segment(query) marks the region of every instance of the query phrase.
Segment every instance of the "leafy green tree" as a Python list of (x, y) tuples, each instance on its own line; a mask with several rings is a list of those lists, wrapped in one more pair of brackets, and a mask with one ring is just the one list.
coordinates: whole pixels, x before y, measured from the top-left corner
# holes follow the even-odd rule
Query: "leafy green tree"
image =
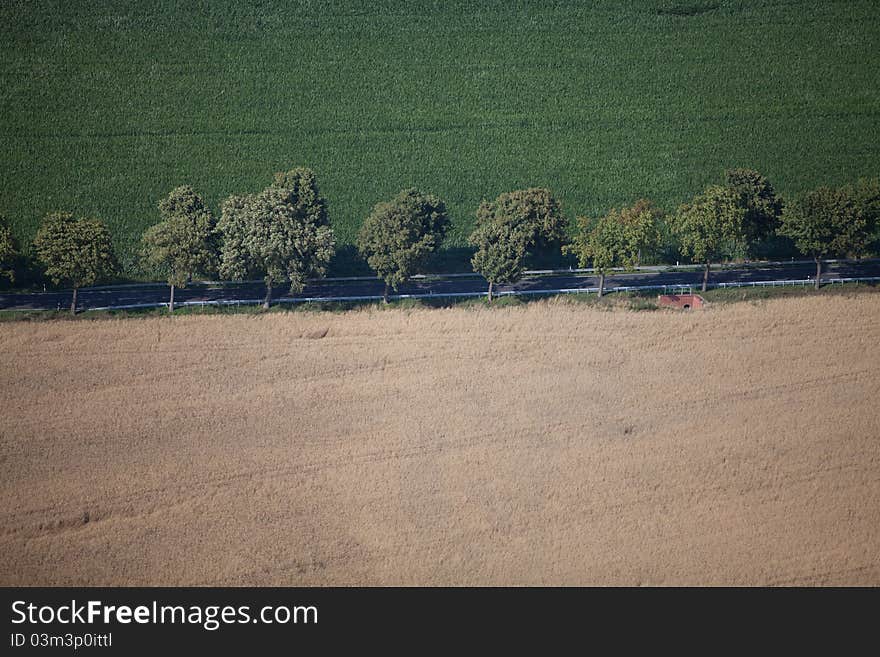
[(567, 252), (576, 255), (580, 267), (587, 267), (591, 265), (599, 277), (598, 297), (604, 296), (605, 280), (607, 275), (615, 266), (620, 266), (623, 261), (626, 247), (626, 238), (624, 225), (617, 210), (613, 209), (604, 217), (599, 219), (594, 226), (589, 217), (577, 217), (579, 230), (572, 243), (563, 249)]
[(748, 249), (752, 250), (755, 243), (774, 236), (779, 224), (779, 219), (782, 209), (782, 202), (777, 196), (771, 183), (760, 173), (751, 169), (738, 168), (725, 171), (725, 185), (738, 195), (740, 207), (745, 210), (744, 231)]
[(816, 262), (815, 288), (819, 289), (821, 282), (822, 260), (833, 255), (861, 254), (865, 250), (869, 237), (867, 220), (864, 210), (856, 200), (850, 190), (821, 187), (786, 205), (782, 215), (780, 233), (792, 239), (799, 251)]
[(239, 280), (256, 275), (262, 276), (267, 284), (263, 308), (270, 307), (272, 283), (286, 279), (290, 282), (290, 294), (302, 292), (308, 277), (323, 276), (333, 254), (334, 239), (326, 211), (326, 202), (319, 192), (314, 172), (306, 168), (297, 168), (285, 173), (276, 174), (273, 184), (261, 192), (248, 196), (232, 196), (224, 202), (218, 228), (223, 236), (220, 272), (226, 279)]
[(530, 188), (500, 194), (494, 202), (483, 201), (477, 211), (477, 225), (481, 226), (490, 223), (505, 224), (512, 230), (520, 234), (527, 248), (535, 247), (542, 248), (563, 242), (565, 237), (566, 221), (558, 201), (547, 188)]
[(640, 198), (633, 206), (622, 208), (619, 214), (620, 220), (624, 227), (625, 245), (623, 256), (623, 266), (632, 269), (641, 265), (642, 259), (657, 254), (663, 243), (663, 236), (662, 225), (664, 213), (649, 200)]
[(109, 231), (104, 223), (96, 219), (77, 218), (70, 213), (61, 212), (47, 215), (37, 233), (33, 244), (39, 261), (45, 266), (46, 274), (56, 285), (63, 283), (70, 285), (73, 289), (71, 307), (71, 313), (76, 313), (77, 293), (80, 287), (91, 285), (114, 274), (117, 269), (117, 263)]
[(192, 276), (213, 271), (216, 267), (218, 246), (214, 220), (209, 209), (191, 187), (187, 185), (176, 188), (157, 204), (162, 221), (146, 230), (141, 241), (146, 264), (164, 275), (170, 288), (168, 311), (173, 313), (175, 287), (184, 287)]
[(592, 266), (599, 275), (599, 287), (598, 296), (603, 297), (606, 277), (613, 268), (620, 267), (632, 269), (639, 265), (642, 256), (659, 248), (661, 237), (659, 222), (662, 213), (647, 200), (641, 199), (631, 207), (620, 210), (613, 209), (594, 225), (588, 217), (578, 217), (579, 230), (572, 243), (563, 250), (577, 256), (580, 267)]
[(869, 234), (869, 247), (873, 248), (875, 255), (879, 255), (880, 245), (880, 178), (861, 178), (853, 185), (846, 187), (847, 193), (851, 194), (857, 206), (864, 216)]
[(488, 300), (490, 304), (493, 299), (494, 285), (515, 282), (522, 276), (524, 259), (526, 254), (526, 239), (522, 232), (507, 223), (490, 221), (479, 224), (469, 238), (469, 243), (477, 248), (471, 262), (474, 271), (482, 275), (488, 282)]
[(10, 282), (14, 282), (15, 267), (15, 263), (18, 253), (17, 243), (13, 235), (8, 221), (4, 216), (0, 215), (0, 277), (7, 278)]
[(745, 230), (745, 210), (740, 204), (740, 196), (728, 187), (718, 186), (710, 186), (701, 194), (695, 197), (691, 203), (680, 205), (674, 220), (674, 229), (679, 238), (682, 251), (696, 263), (701, 263), (705, 266), (702, 286), (702, 290), (706, 292), (711, 262), (738, 255), (744, 251), (747, 240)]
[(400, 191), (391, 201), (378, 203), (365, 221), (358, 236), (358, 249), (369, 265), (385, 282), (383, 298), (387, 304), (390, 286), (395, 289), (423, 267), (427, 257), (439, 247), (450, 224), (445, 205), (437, 196), (423, 194), (414, 188)]
[(491, 302), (494, 285), (501, 283), (513, 283), (521, 277), (524, 267), (524, 261), (530, 250), (544, 248), (561, 243), (565, 236), (566, 222), (559, 203), (547, 188), (530, 188), (501, 194), (492, 202), (484, 200), (476, 211), (476, 228), (469, 239), (470, 244), (478, 248), (472, 259), (473, 270), (482, 274), (489, 283), (489, 301)]

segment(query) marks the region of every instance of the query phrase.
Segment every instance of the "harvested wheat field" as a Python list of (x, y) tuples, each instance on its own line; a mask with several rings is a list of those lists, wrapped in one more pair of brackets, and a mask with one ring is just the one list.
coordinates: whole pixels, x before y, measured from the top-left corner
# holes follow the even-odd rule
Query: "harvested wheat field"
[(365, 310), (342, 314), (302, 313), (7, 324), (0, 326), (2, 433), (0, 540), (0, 583), (8, 585), (641, 584), (880, 584), (880, 294), (852, 297), (817, 297), (717, 306), (696, 313), (604, 311), (562, 301), (501, 309)]

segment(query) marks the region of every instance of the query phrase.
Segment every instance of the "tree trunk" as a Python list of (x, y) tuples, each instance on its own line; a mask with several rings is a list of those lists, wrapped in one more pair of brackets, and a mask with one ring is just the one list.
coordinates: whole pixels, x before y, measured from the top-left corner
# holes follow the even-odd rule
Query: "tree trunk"
[(389, 301), (388, 297), (389, 295), (389, 285), (386, 281), (384, 288), (383, 295), (383, 303), (388, 305)]
[(604, 293), (605, 281), (605, 275), (604, 273), (600, 273), (599, 281), (599, 285), (598, 296), (599, 298), (603, 297)]
[(492, 304), (493, 296), (493, 282), (489, 280), (488, 295), (488, 303)]
[(70, 309), (71, 314), (76, 314), (77, 302), (77, 298), (78, 288), (73, 286), (72, 300), (71, 304)]
[(702, 292), (706, 293), (707, 289), (708, 282), (710, 267), (710, 263), (706, 261), (702, 285)]
[(820, 290), (821, 275), (822, 271), (822, 261), (818, 256), (816, 259), (815, 257), (816, 265), (815, 290)]
[(174, 312), (174, 301), (175, 285), (171, 283), (170, 288), (169, 310), (169, 314)]
[(266, 293), (262, 307), (264, 309), (269, 309), (271, 300), (272, 288), (272, 278), (267, 276), (266, 281)]

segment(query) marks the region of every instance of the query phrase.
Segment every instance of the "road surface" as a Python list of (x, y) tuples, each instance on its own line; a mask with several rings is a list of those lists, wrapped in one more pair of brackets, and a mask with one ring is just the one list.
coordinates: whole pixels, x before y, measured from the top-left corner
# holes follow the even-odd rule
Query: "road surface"
[[(161, 284), (149, 284), (82, 289), (79, 293), (78, 310), (168, 303), (168, 286)], [(753, 264), (735, 268), (713, 269), (710, 276), (710, 284), (812, 279), (815, 275), (815, 264), (797, 262), (789, 264)], [(302, 294), (291, 297), (284, 285), (273, 288), (273, 299), (338, 298), (382, 295), (384, 284), (376, 279), (360, 280), (329, 280), (308, 285)], [(175, 302), (257, 301), (265, 296), (265, 287), (257, 282), (221, 284), (192, 284), (175, 292)], [(432, 278), (412, 280), (399, 289), (398, 294), (435, 296), (486, 293), (488, 283), (477, 275), (446, 278)], [(529, 275), (515, 284), (496, 286), (497, 293), (586, 289), (598, 286), (598, 278), (592, 274), (574, 273)], [(606, 278), (606, 287), (626, 286), (701, 285), (702, 270), (672, 271), (652, 271), (616, 274)], [(68, 290), (34, 293), (0, 293), (0, 310), (51, 310), (68, 308), (72, 297)], [(822, 280), (859, 277), (880, 277), (880, 260), (868, 260), (860, 262), (841, 262), (826, 264)]]

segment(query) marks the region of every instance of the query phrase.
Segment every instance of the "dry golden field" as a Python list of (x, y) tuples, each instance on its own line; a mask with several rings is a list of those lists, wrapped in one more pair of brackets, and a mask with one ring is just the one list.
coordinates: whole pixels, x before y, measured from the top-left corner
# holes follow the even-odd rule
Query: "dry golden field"
[(0, 492), (0, 584), (176, 585), (471, 584), (880, 584), (880, 294), (854, 297), (818, 297), (716, 306), (695, 313), (604, 311), (558, 301), (501, 309), (398, 310), (0, 324)]

